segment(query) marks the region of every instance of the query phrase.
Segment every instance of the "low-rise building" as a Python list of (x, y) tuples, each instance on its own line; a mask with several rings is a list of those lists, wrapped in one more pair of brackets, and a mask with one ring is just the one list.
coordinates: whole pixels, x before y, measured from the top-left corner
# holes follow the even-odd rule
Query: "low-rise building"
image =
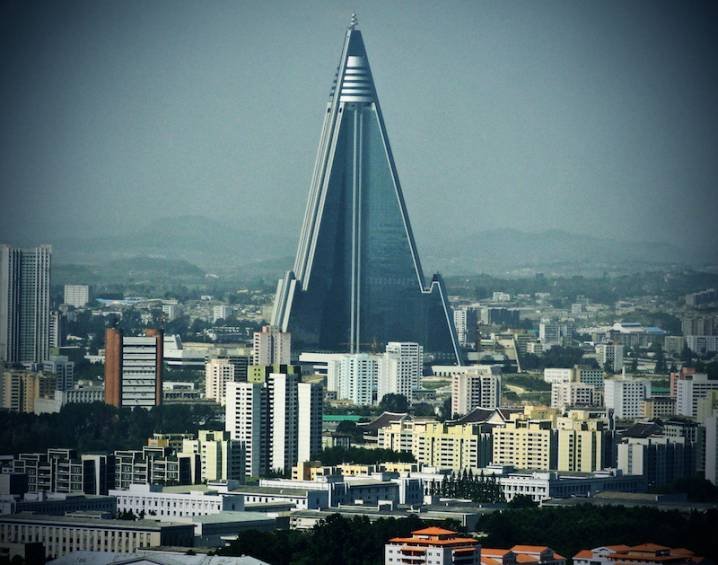
[(430, 527), (419, 530), (413, 531), (411, 537), (405, 538), (392, 538), (385, 545), (385, 565), (405, 564), (420, 565), (459, 563), (467, 565), (481, 565), (481, 548), (479, 543), (475, 538), (460, 536), (454, 531), (436, 527)]
[(62, 515), (73, 512), (101, 512), (114, 515), (117, 509), (117, 500), (112, 496), (106, 496), (75, 494), (48, 493), (44, 491), (34, 493), (26, 493), (23, 497), (10, 495), (0, 496), (0, 514), (11, 514), (29, 512), (51, 515)]
[(617, 565), (621, 563), (634, 563), (642, 565), (693, 565), (701, 562), (703, 558), (695, 555), (693, 551), (683, 548), (676, 549), (652, 543), (646, 543), (636, 546), (619, 545), (603, 546), (592, 549), (580, 550), (573, 558), (574, 565)]
[(0, 543), (19, 543), (38, 542), (44, 544), (46, 556), (60, 557), (72, 551), (96, 551), (130, 553), (142, 548), (154, 546), (173, 546), (192, 547), (194, 538), (194, 528), (193, 524), (167, 523), (145, 520), (132, 521), (128, 520), (102, 519), (76, 515), (56, 516), (26, 513), (0, 516)]
[(134, 515), (166, 521), (173, 521), (180, 518), (193, 518), (218, 513), (224, 511), (240, 511), (244, 509), (244, 500), (242, 495), (230, 494), (225, 487), (224, 492), (204, 489), (193, 490), (187, 487), (168, 487), (164, 488), (156, 485), (142, 484), (135, 484), (126, 489), (112, 489), (109, 494), (117, 498), (117, 512), (130, 512)]

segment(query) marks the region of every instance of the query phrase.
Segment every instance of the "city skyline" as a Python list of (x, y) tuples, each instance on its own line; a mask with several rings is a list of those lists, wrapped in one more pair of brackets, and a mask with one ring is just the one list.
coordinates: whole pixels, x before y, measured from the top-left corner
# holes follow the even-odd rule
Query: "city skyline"
[[(250, 6), (218, 6), (198, 12), (189, 5), (127, 4), (106, 10), (78, 2), (55, 7), (10, 2), (6, 9), (2, 73), (12, 77), (1, 89), (4, 112), (1, 235), (4, 240), (61, 237), (130, 231), (154, 218), (197, 214), (237, 223), (277, 221), (287, 237), (296, 238), (318, 132), (316, 98), (327, 95), (324, 78), (335, 63), (325, 47), (355, 7), (367, 33), (369, 50), (376, 50), (375, 77), (392, 120), (390, 134), (414, 222), (420, 251), (433, 236), (505, 228), (539, 231), (546, 227), (619, 240), (663, 241), (702, 246), (710, 255), (715, 237), (705, 228), (718, 204), (712, 185), (716, 170), (710, 155), (717, 129), (708, 106), (716, 91), (715, 69), (708, 59), (715, 41), (710, 8), (699, 4), (689, 8), (667, 3), (606, 4), (578, 8), (558, 1), (534, 7), (511, 3), (460, 5), (437, 18), (428, 4), (382, 6), (375, 3)], [(425, 136), (435, 135), (440, 149), (431, 159)], [(438, 186), (445, 197), (443, 204), (431, 199)]]

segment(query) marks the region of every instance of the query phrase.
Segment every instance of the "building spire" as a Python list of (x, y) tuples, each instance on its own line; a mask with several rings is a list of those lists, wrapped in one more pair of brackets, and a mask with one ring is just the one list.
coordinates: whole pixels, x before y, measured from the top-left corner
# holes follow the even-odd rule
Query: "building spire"
[(354, 12), (351, 17), (348, 29), (351, 30), (355, 29), (358, 24), (358, 19), (356, 13)]

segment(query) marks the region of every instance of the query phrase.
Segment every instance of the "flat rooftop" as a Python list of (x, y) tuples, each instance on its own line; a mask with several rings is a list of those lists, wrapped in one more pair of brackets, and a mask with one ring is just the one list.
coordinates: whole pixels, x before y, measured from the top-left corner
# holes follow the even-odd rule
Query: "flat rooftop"
[(127, 520), (92, 518), (66, 515), (64, 516), (58, 516), (38, 514), (26, 512), (16, 514), (4, 515), (0, 516), (0, 522), (54, 523), (55, 524), (80, 525), (91, 528), (131, 529), (132, 530), (158, 530), (170, 527), (185, 527), (192, 524), (173, 522), (163, 522), (151, 520)]

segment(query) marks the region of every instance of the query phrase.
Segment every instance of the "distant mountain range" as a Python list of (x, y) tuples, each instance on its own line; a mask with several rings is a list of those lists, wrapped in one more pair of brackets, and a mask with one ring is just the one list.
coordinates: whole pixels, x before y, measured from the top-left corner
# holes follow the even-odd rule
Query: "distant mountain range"
[(479, 232), (474, 234), (447, 238), (442, 241), (429, 239), (421, 258), (426, 268), (430, 267), (453, 274), (468, 274), (480, 272), (513, 272), (545, 270), (550, 271), (580, 273), (584, 271), (609, 270), (641, 270), (675, 264), (697, 264), (708, 261), (716, 261), (716, 257), (711, 258), (709, 254), (696, 252), (689, 254), (684, 249), (667, 243), (638, 241), (621, 241), (582, 234), (574, 234), (559, 230), (548, 230), (541, 232), (525, 232), (513, 229), (498, 229)]
[[(419, 251), (426, 275), (437, 270), (445, 274), (469, 274), (480, 273), (527, 274), (538, 271), (582, 274), (599, 273), (606, 270), (634, 271), (678, 264), (699, 264), (703, 262), (716, 262), (715, 251), (689, 253), (684, 249), (668, 243), (623, 241), (555, 230), (531, 233), (513, 229), (479, 231), (473, 234), (444, 234), (440, 236), (419, 238)], [(206, 273), (226, 274), (239, 272), (261, 275), (278, 275), (291, 267), (296, 247), (296, 235), (284, 225), (233, 225), (198, 216), (186, 216), (161, 220), (135, 232), (114, 236), (61, 238), (53, 242), (56, 264), (96, 265), (143, 257), (194, 265)]]

